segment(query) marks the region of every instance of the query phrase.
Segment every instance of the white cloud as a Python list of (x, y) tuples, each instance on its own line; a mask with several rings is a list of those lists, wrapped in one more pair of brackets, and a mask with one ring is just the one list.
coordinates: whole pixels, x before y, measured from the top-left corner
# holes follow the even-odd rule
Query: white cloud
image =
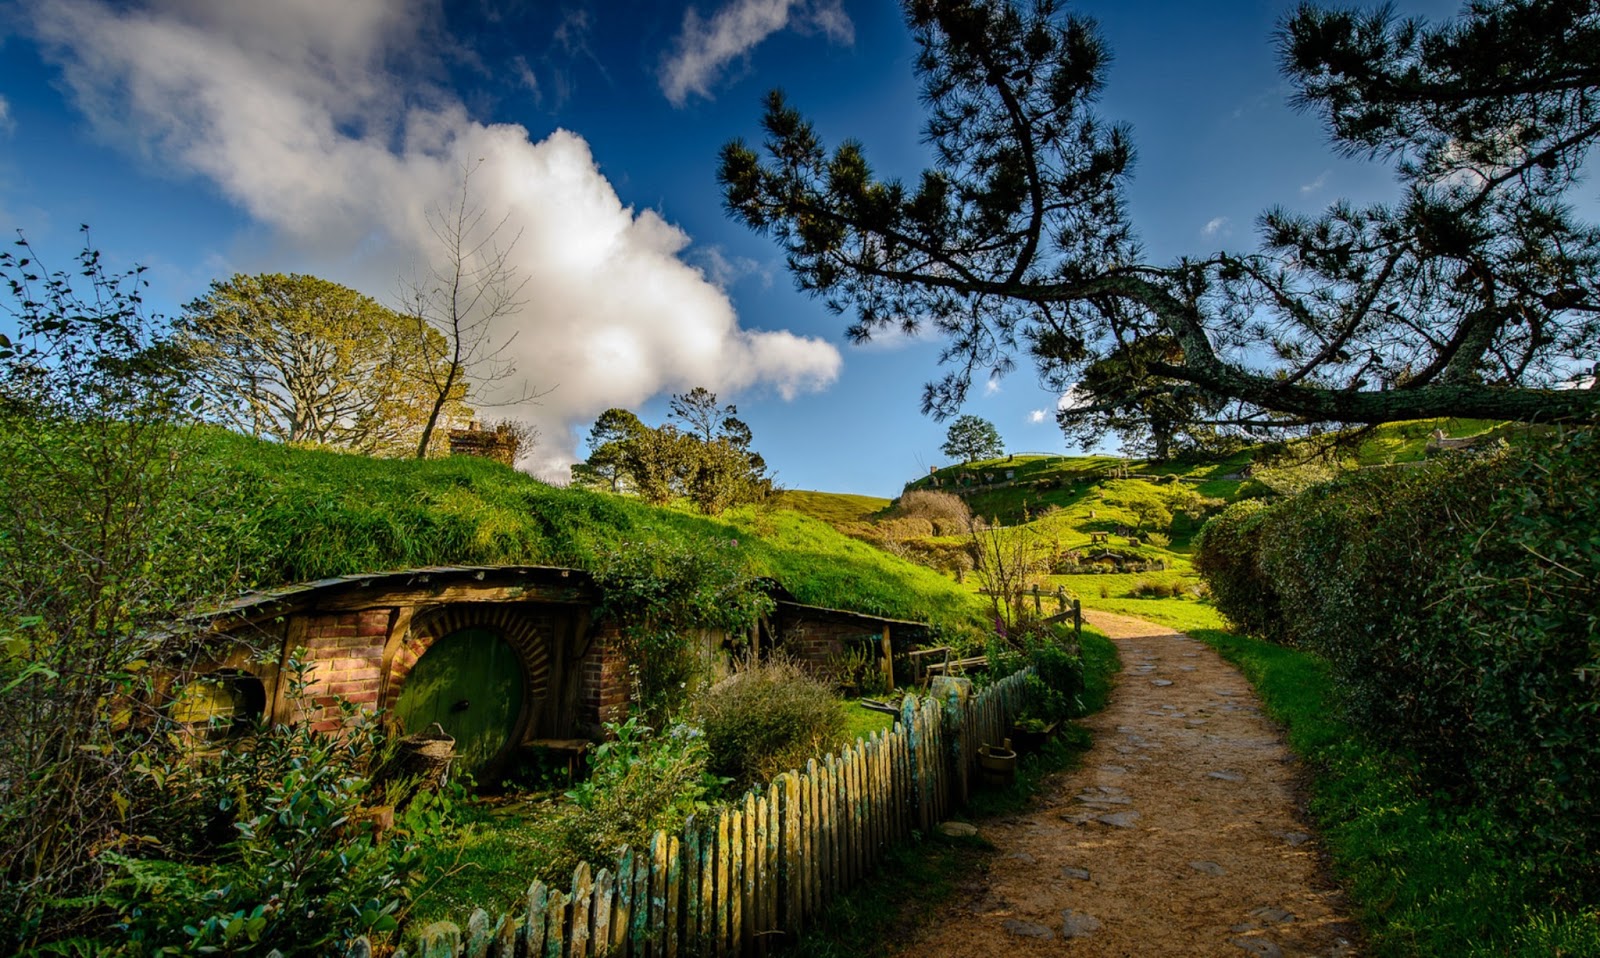
[(1057, 410), (1067, 410), (1081, 408), (1089, 404), (1091, 398), (1079, 388), (1076, 384), (1072, 384), (1059, 398), (1057, 404)]
[(763, 288), (770, 288), (775, 280), (771, 264), (765, 264), (748, 257), (737, 256), (730, 259), (719, 246), (713, 245), (697, 249), (697, 258), (701, 263), (708, 279), (720, 288), (725, 289), (747, 276), (754, 276), (758, 278)]
[[(653, 395), (700, 385), (726, 394), (764, 385), (786, 397), (833, 382), (842, 364), (838, 349), (818, 339), (743, 329), (725, 292), (682, 257), (691, 238), (656, 212), (625, 206), (600, 170), (584, 138), (562, 129), (535, 143), (521, 125), (478, 123), (456, 98), (426, 82), (430, 8), (383, 0), (221, 5), (202, 0), (157, 0), (144, 10), (92, 0), (55, 0), (33, 6), (34, 29), (60, 63), (77, 102), (104, 135), (125, 137), (159, 162), (207, 177), (250, 216), (273, 229), (290, 254), (326, 264), (326, 275), (386, 299), (397, 277), (439, 253), (426, 212), (452, 203), (463, 167), (475, 164), (473, 199), (521, 234), (513, 255), (528, 283), (510, 351), (532, 387), (555, 388), (538, 403), (496, 412), (534, 421), (547, 439), (536, 469), (558, 477), (577, 452), (562, 439), (609, 406), (637, 406)], [(281, 268), (264, 261), (247, 268)]]
[(1040, 410), (1036, 409), (1029, 412), (1027, 421), (1031, 424), (1039, 424), (1046, 421), (1048, 414), (1045, 410)]
[(712, 86), (728, 64), (742, 57), (768, 37), (792, 24), (800, 30), (818, 30), (835, 42), (849, 45), (854, 39), (853, 25), (837, 0), (732, 0), (707, 21), (692, 7), (688, 8), (673, 52), (664, 58), (659, 74), (660, 87), (670, 102), (681, 107), (692, 93), (709, 98)]
[(1330, 171), (1324, 170), (1312, 181), (1301, 186), (1299, 190), (1302, 195), (1309, 195), (1318, 192), (1324, 188), (1330, 175)]
[(1001, 392), (1001, 384), (999, 380), (995, 378), (990, 378), (985, 381), (984, 388), (984, 396), (992, 396)]
[(0, 135), (8, 135), (14, 131), (15, 125), (12, 117), (8, 100), (4, 97), (0, 95)]
[(1225, 216), (1218, 216), (1208, 221), (1201, 229), (1201, 235), (1207, 238), (1224, 237), (1232, 234), (1229, 227), (1230, 219)]

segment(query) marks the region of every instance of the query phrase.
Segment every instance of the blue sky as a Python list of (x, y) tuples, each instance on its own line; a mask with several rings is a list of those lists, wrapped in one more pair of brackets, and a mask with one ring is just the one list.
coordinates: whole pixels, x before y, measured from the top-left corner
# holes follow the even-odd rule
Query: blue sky
[[(65, 265), (84, 222), (112, 263), (150, 266), (154, 308), (168, 314), (233, 272), (303, 272), (328, 277), (393, 303), (400, 278), (436, 253), (425, 216), (457, 195), (461, 167), (473, 164), (472, 200), (506, 220), (528, 291), (511, 348), (531, 386), (551, 390), (538, 405), (506, 411), (538, 422), (545, 436), (535, 470), (561, 473), (597, 412), (619, 404), (659, 423), (668, 394), (703, 384), (736, 404), (783, 486), (884, 495), (938, 463), (945, 425), (918, 415), (921, 384), (936, 374), (937, 341), (901, 340), (855, 347), (842, 338), (847, 321), (796, 292), (775, 246), (725, 217), (714, 177), (717, 149), (731, 137), (757, 138), (762, 95), (780, 86), (831, 144), (854, 136), (879, 172), (912, 180), (925, 163), (911, 41), (894, 3), (850, 0), (702, 0), (696, 3), (341, 0), (103, 2), (99, 0), (0, 1), (0, 225), (23, 229), (47, 257)], [(1294, 114), (1275, 66), (1271, 33), (1292, 2), (1081, 2), (1070, 9), (1097, 18), (1114, 54), (1102, 115), (1132, 125), (1139, 158), (1129, 196), (1142, 239), (1153, 260), (1253, 245), (1255, 216), (1273, 204), (1313, 211), (1342, 196), (1365, 202), (1393, 195), (1390, 172), (1378, 164), (1333, 155), (1316, 116)], [(1066, 451), (1051, 414), (1056, 401), (1022, 364), (1009, 378), (975, 389), (966, 410), (995, 422), (1011, 451)], [(1409, 0), (1399, 12), (1437, 18), (1454, 13), (1455, 3)]]

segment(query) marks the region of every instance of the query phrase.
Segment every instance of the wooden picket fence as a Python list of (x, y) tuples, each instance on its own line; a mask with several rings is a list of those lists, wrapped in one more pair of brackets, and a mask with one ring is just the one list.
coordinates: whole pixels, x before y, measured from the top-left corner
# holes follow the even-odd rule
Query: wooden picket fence
[[(648, 848), (623, 850), (612, 869), (578, 866), (568, 888), (551, 888), (534, 881), (519, 912), (496, 917), (476, 909), (464, 929), (444, 921), (424, 929), (417, 945), (420, 958), (587, 958), (594, 956), (649, 958), (758, 955), (803, 931), (825, 905), (869, 874), (890, 847), (936, 825), (969, 797), (982, 745), (1000, 743), (1028, 695), (1025, 674), (1018, 672), (964, 700), (906, 696), (895, 728), (778, 776), (766, 789), (751, 790), (742, 800), (704, 820), (691, 819), (677, 836), (657, 831)], [(365, 941), (357, 942), (357, 954), (371, 954)]]

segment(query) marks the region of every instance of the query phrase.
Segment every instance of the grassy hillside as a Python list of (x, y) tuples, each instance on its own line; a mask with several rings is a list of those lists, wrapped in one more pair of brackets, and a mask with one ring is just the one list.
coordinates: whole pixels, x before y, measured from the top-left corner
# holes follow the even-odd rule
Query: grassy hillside
[(267, 587), (346, 573), (442, 564), (532, 563), (591, 568), (607, 554), (645, 540), (736, 543), (757, 574), (772, 576), (804, 602), (954, 626), (967, 624), (977, 606), (967, 593), (937, 573), (846, 538), (824, 522), (792, 511), (744, 509), (713, 518), (597, 492), (552, 487), (488, 460), (461, 457), (431, 461), (387, 460), (288, 448), (216, 430), (202, 432), (185, 507), (193, 513), (191, 532), (213, 544), (214, 567), (191, 572), (194, 595), (217, 595), (247, 587)]
[[(1077, 552), (1085, 561), (1075, 574), (1050, 574), (1039, 585), (1052, 592), (1059, 587), (1083, 598), (1137, 604), (1158, 587), (1176, 587), (1189, 595), (1201, 589), (1189, 563), (1190, 541), (1209, 515), (1238, 498), (1295, 491), (1346, 470), (1407, 463), (1425, 459), (1430, 434), (1440, 428), (1450, 437), (1518, 438), (1519, 431), (1505, 424), (1479, 420), (1443, 419), (1388, 424), (1356, 434), (1350, 445), (1327, 452), (1327, 437), (1274, 446), (1252, 446), (1222, 458), (1158, 464), (1109, 456), (1018, 455), (945, 467), (907, 483), (904, 489), (957, 492), (977, 517), (1006, 526), (1008, 539), (1027, 539), (1030, 549), (1048, 556), (1058, 573), (1065, 567), (1054, 558)], [(828, 522), (843, 533), (897, 554), (915, 557), (950, 574), (970, 542), (967, 536), (918, 536), (896, 525), (893, 501), (815, 492), (787, 492), (779, 506)], [(1126, 573), (1097, 566), (1093, 558), (1108, 548), (1126, 558), (1164, 564), (1165, 568)], [(1118, 530), (1157, 531), (1158, 538), (1135, 543)], [(1150, 501), (1162, 504), (1173, 516), (1151, 521)], [(962, 587), (975, 593), (982, 583), (969, 576)], [(1276, 454), (1269, 464), (1256, 465), (1271, 449)], [(1090, 541), (1103, 533), (1105, 543)]]

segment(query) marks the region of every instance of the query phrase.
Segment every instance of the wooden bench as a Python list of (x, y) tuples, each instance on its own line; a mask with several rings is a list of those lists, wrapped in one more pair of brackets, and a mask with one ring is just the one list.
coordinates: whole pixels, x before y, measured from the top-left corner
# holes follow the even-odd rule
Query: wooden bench
[(539, 739), (526, 739), (522, 744), (523, 749), (536, 749), (551, 753), (566, 760), (569, 786), (574, 781), (577, 761), (591, 748), (593, 743), (588, 739)]

